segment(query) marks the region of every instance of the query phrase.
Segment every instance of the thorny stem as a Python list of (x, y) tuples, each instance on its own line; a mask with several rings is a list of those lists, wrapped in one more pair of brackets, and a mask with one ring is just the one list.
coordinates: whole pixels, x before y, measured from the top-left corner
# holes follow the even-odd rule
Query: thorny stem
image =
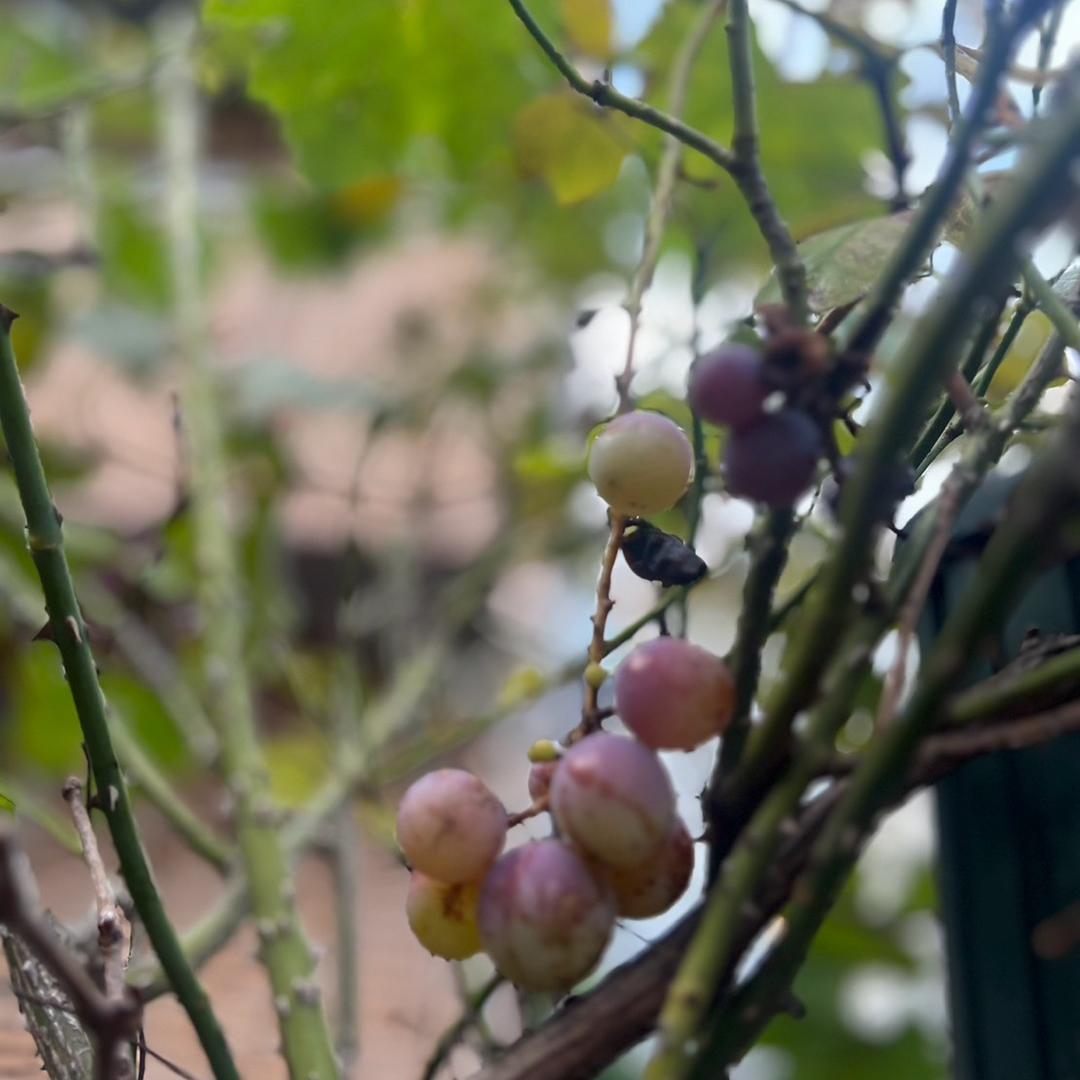
[(191, 17), (179, 16), (160, 26), (161, 40), (171, 42), (158, 74), (166, 187), (166, 234), (171, 263), (177, 336), (183, 359), (183, 400), (192, 472), (192, 512), (199, 569), (200, 608), (204, 621), (205, 669), (226, 782), (235, 801), (236, 831), (259, 937), (259, 956), (268, 970), (282, 1041), (282, 1051), (292, 1076), (306, 1080), (334, 1080), (338, 1073), (311, 950), (298, 923), (289, 862), (280, 830), (280, 811), (273, 801), (259, 741), (245, 657), (239, 570), (229, 524), (227, 479), (218, 405), (209, 359), (199, 277), (197, 184), (199, 101), (190, 51), (195, 27)]
[(168, 980), (190, 1018), (217, 1080), (240, 1080), (219, 1025), (168, 918), (140, 840), (127, 789), (112, 745), (104, 696), (64, 550), (59, 513), (53, 504), (34, 436), (9, 333), (15, 314), (0, 306), (0, 420), (27, 520), (27, 541), (42, 585), (55, 643), (59, 650), (107, 821), (127, 887)]

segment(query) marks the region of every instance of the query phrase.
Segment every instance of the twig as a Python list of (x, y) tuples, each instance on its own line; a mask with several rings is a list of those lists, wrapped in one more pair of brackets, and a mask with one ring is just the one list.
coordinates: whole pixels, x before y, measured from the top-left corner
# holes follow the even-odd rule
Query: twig
[[(0, 919), (50, 970), (63, 986), (79, 1018), (95, 1039), (97, 1052), (97, 1072), (101, 1080), (119, 1080), (132, 1074), (117, 1070), (125, 1045), (133, 1040), (141, 1020), (141, 1006), (137, 999), (121, 985), (114, 994), (102, 992), (69, 952), (63, 947), (38, 912), (27, 864), (9, 832), (0, 829)], [(110, 932), (118, 929), (114, 921)]]
[(780, 214), (761, 166), (760, 147), (753, 65), (753, 54), (747, 0), (729, 0), (726, 28), (728, 37), (734, 116), (732, 144), (733, 162), (729, 171), (745, 200), (752, 216), (767, 244), (775, 265), (778, 283), (791, 316), (797, 322), (805, 322), (809, 312), (806, 271), (796, 245)]
[(106, 995), (111, 998), (122, 996), (125, 991), (125, 977), (131, 946), (131, 927), (120, 905), (104, 865), (86, 806), (83, 801), (84, 794), (81, 781), (72, 775), (64, 784), (63, 794), (81, 843), (83, 855), (93, 886), (97, 910), (98, 938), (103, 960), (104, 986)]
[(686, 145), (701, 153), (726, 171), (732, 167), (734, 158), (731, 152), (699, 131), (645, 103), (619, 93), (607, 80), (587, 80), (558, 49), (532, 16), (522, 0), (508, 0), (512, 9), (533, 38), (573, 89), (594, 101), (597, 105), (613, 108), (677, 138)]
[[(646, 220), (642, 255), (635, 270), (624, 306), (631, 320), (624, 368), (615, 379), (619, 400), (619, 412), (629, 411), (632, 406), (630, 390), (633, 376), (634, 354), (643, 297), (651, 283), (659, 257), (666, 224), (669, 216), (682, 158), (682, 140), (669, 132), (664, 138), (662, 153)], [(713, 24), (723, 8), (726, 0), (708, 0), (681, 46), (672, 66), (668, 100), (669, 116), (680, 121), (685, 108), (691, 74)]]
[(831, 37), (857, 54), (862, 61), (862, 73), (874, 93), (882, 119), (885, 139), (886, 154), (893, 168), (896, 193), (891, 201), (891, 208), (896, 211), (906, 208), (908, 201), (905, 190), (905, 174), (910, 161), (902, 124), (895, 104), (893, 81), (900, 54), (898, 50), (888, 49), (857, 29), (833, 17), (826, 11), (811, 11), (797, 0), (779, 0), (783, 5), (800, 15), (813, 20)]
[(64, 551), (59, 515), (53, 504), (35, 440), (11, 342), (10, 329), (16, 315), (0, 305), (0, 419), (27, 520), (27, 539), (44, 592), (55, 643), (59, 649), (107, 820), (127, 887), (168, 979), (191, 1020), (217, 1080), (239, 1080), (218, 1022), (181, 948), (158, 893), (137, 830), (129, 796), (112, 744), (97, 669)]
[(280, 832), (281, 815), (272, 798), (258, 736), (245, 655), (239, 568), (229, 524), (227, 480), (216, 390), (208, 365), (206, 330), (199, 276), (197, 179), (200, 106), (191, 53), (196, 19), (180, 13), (160, 23), (158, 31), (165, 52), (156, 78), (162, 119), (162, 151), (165, 180), (166, 236), (174, 298), (174, 314), (183, 372), (182, 395), (190, 449), (192, 513), (199, 577), (200, 607), (204, 622), (204, 661), (226, 781), (235, 800), (237, 834), (259, 937), (259, 955), (268, 972), (282, 1039), (282, 1051), (292, 1075), (310, 1080), (332, 1080), (338, 1073), (311, 950), (298, 923), (290, 868)]
[[(533, 38), (573, 89), (602, 106), (616, 109), (678, 139), (687, 146), (701, 153), (730, 175), (742, 194), (777, 267), (778, 278), (785, 301), (796, 317), (804, 318), (806, 310), (805, 274), (797, 249), (770, 196), (756, 162), (756, 134), (753, 145), (744, 139), (742, 150), (737, 146), (729, 150), (694, 128), (640, 101), (618, 93), (607, 80), (587, 80), (558, 49), (532, 16), (522, 0), (508, 0), (510, 6)], [(733, 73), (739, 64), (737, 93), (744, 103), (753, 101), (752, 68), (732, 53)], [(736, 102), (736, 140), (740, 128)]]
[(994, 32), (990, 38), (980, 80), (975, 86), (966, 110), (956, 127), (948, 155), (936, 180), (924, 196), (903, 239), (876, 283), (847, 340), (847, 349), (857, 355), (868, 355), (873, 351), (892, 316), (893, 310), (904, 288), (929, 256), (948, 214), (960, 193), (975, 142), (983, 127), (989, 110), (997, 98), (999, 88), (1027, 19), (1026, 6), (1019, 10), (1010, 25)]
[(567, 737), (571, 742), (596, 730), (601, 722), (598, 716), (598, 694), (600, 682), (590, 676), (600, 665), (605, 655), (605, 634), (607, 618), (614, 605), (610, 592), (613, 569), (619, 553), (622, 539), (626, 526), (626, 518), (622, 515), (611, 512), (608, 539), (603, 553), (596, 591), (596, 607), (591, 619), (593, 629), (588, 650), (588, 665), (586, 669), (584, 700), (580, 725)]
[(942, 54), (944, 58), (950, 129), (959, 123), (961, 112), (958, 92), (956, 62), (955, 22), (957, 6), (957, 0), (946, 0), (943, 10), (941, 37), (940, 41)]
[(459, 1044), (468, 1032), (479, 1020), (484, 1008), (494, 992), (503, 984), (503, 977), (496, 973), (489, 978), (471, 997), (459, 1017), (441, 1036), (424, 1069), (421, 1080), (434, 1080), (453, 1049)]
[[(114, 1002), (123, 1001), (128, 993), (125, 978), (131, 947), (131, 926), (119, 903), (103, 862), (87, 809), (84, 804), (82, 782), (72, 775), (64, 784), (63, 795), (82, 846), (82, 851), (94, 891), (97, 911), (98, 944), (102, 960), (103, 987), (106, 999)], [(123, 1041), (117, 1040), (110, 1046), (99, 1051), (103, 1067), (112, 1078), (129, 1078), (133, 1072), (133, 1062)]]
[(1058, 37), (1065, 10), (1066, 4), (1061, 3), (1050, 11), (1045, 23), (1040, 32), (1040, 38), (1037, 62), (1037, 70), (1043, 77), (1032, 86), (1032, 100), (1033, 112), (1038, 113), (1041, 95), (1045, 84), (1049, 77), (1050, 60)]

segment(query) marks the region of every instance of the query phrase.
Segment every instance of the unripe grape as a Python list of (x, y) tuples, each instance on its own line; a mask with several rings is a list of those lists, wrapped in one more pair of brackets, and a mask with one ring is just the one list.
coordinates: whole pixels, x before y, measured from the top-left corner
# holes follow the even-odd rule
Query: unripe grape
[(734, 685), (728, 666), (711, 652), (682, 639), (664, 636), (636, 647), (617, 669), (614, 682), (615, 709), (622, 721), (639, 740), (651, 748), (692, 750), (714, 736), (722, 734), (730, 722), (734, 700)]
[(738, 430), (756, 422), (764, 415), (763, 406), (771, 391), (765, 379), (761, 353), (756, 349), (744, 344), (730, 343), (718, 347), (695, 362), (691, 370), (688, 391), (688, 402), (696, 414), (706, 421)]
[(560, 829), (590, 856), (612, 866), (629, 867), (653, 856), (670, 832), (675, 815), (674, 792), (669, 777), (656, 754), (632, 738), (600, 732), (580, 740), (563, 756), (550, 789), (551, 811)]
[(479, 923), (482, 942), (498, 970), (515, 984), (534, 991), (567, 991), (596, 966), (610, 937), (616, 916), (610, 891), (592, 875), (581, 857), (563, 842), (551, 839), (525, 845), (508, 852), (493, 866), (482, 887), (479, 908)]
[(691, 445), (681, 428), (668, 418), (653, 412), (635, 411), (618, 416), (609, 423), (593, 442), (588, 461), (589, 475), (600, 495), (616, 513), (631, 516), (646, 516), (667, 510), (675, 504), (685, 491), (693, 475), (694, 457)]
[(801, 411), (789, 409), (765, 417), (749, 427), (733, 432), (727, 444), (725, 456), (725, 470), (728, 490), (731, 494), (776, 507), (791, 506), (811, 484), (824, 447), (820, 430), (811, 418)]
[(479, 779), (464, 770), (440, 769), (427, 774), (410, 786), (400, 802), (397, 818), (397, 840), (406, 858), (413, 868), (444, 883), (458, 883), (479, 880), (503, 848), (507, 826), (507, 814), (501, 803)]
[(530, 769), (528, 776), (528, 790), (532, 800), (539, 800), (548, 795), (551, 783), (557, 767), (558, 762), (534, 763)]
[(683, 894), (691, 878), (695, 857), (693, 841), (682, 819), (677, 819), (672, 832), (653, 858), (627, 869), (607, 868), (604, 878), (614, 894), (617, 914), (622, 917), (636, 919), (649, 918), (668, 910)]
[(418, 941), (432, 954), (450, 960), (462, 960), (474, 955), (482, 949), (478, 921), (478, 909), (480, 886), (475, 882), (448, 885), (415, 871), (411, 876), (406, 902), (406, 912), (409, 925)]
[(561, 754), (558, 744), (548, 738), (535, 741), (527, 752), (528, 760), (534, 763), (547, 763), (557, 761)]

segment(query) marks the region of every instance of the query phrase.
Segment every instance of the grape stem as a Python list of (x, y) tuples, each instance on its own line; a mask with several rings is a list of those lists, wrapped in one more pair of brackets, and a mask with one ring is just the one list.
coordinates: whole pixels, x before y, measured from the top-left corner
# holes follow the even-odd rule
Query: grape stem
[(532, 802), (528, 808), (508, 815), (507, 823), (508, 827), (513, 827), (539, 815), (547, 811), (549, 807), (549, 796), (545, 794)]
[[(591, 619), (593, 629), (588, 651), (588, 667), (601, 664), (606, 654), (605, 632), (608, 617), (615, 603), (611, 596), (611, 584), (614, 566), (618, 556), (627, 521), (626, 516), (612, 512), (610, 516), (609, 533), (602, 557), (596, 592), (596, 606)], [(599, 729), (602, 720), (598, 704), (599, 683), (594, 679), (586, 678), (582, 718), (578, 727), (568, 735), (566, 741), (571, 744)]]

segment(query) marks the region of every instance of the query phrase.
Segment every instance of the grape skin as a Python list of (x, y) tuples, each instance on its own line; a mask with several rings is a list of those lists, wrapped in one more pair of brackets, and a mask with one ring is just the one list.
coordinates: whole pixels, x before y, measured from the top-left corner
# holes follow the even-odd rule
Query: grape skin
[(720, 346), (696, 361), (691, 370), (688, 393), (688, 402), (695, 413), (706, 421), (738, 430), (754, 423), (764, 415), (763, 406), (771, 391), (765, 379), (761, 355), (757, 349), (747, 345), (732, 343)]
[(558, 762), (533, 763), (528, 774), (528, 790), (530, 797), (534, 800), (540, 800), (549, 794), (550, 787)]
[(560, 829), (592, 857), (612, 866), (629, 867), (651, 857), (669, 834), (676, 813), (673, 787), (664, 767), (653, 752), (632, 738), (600, 732), (588, 736), (573, 746), (562, 759), (551, 785), (550, 809)]
[(463, 769), (440, 769), (427, 774), (410, 786), (400, 802), (397, 818), (397, 839), (404, 855), (413, 868), (444, 883), (453, 884), (479, 880), (503, 848), (507, 827), (507, 815), (504, 807), (483, 782)]
[(534, 991), (567, 991), (597, 965), (613, 930), (615, 913), (611, 892), (591, 874), (581, 857), (560, 840), (550, 839), (526, 844), (507, 853), (496, 863), (484, 882), (479, 902), (479, 926), (483, 944), (499, 972), (519, 986)]
[(625, 869), (607, 868), (605, 879), (614, 894), (617, 914), (622, 917), (634, 919), (650, 918), (668, 910), (684, 893), (692, 875), (695, 858), (693, 841), (682, 819), (677, 819), (672, 832), (655, 857), (634, 867)]
[(415, 871), (411, 875), (406, 902), (406, 914), (410, 927), (418, 941), (432, 954), (448, 960), (463, 960), (481, 951), (482, 947), (478, 923), (479, 885), (474, 882), (449, 885)]
[(588, 461), (588, 473), (598, 492), (614, 512), (627, 516), (646, 516), (670, 509), (684, 493), (693, 476), (694, 456), (689, 440), (677, 424), (658, 413), (636, 411), (621, 415), (612, 420), (593, 442)]
[(752, 426), (732, 433), (726, 447), (725, 470), (728, 490), (731, 494), (774, 507), (790, 507), (811, 485), (823, 448), (821, 432), (812, 419), (801, 411), (789, 409), (764, 417)]
[(636, 647), (617, 669), (614, 683), (615, 710), (626, 726), (646, 745), (654, 749), (673, 749), (692, 750), (714, 736), (722, 734), (730, 722), (734, 701), (734, 684), (728, 667), (722, 660), (703, 648), (679, 638), (661, 637)]

